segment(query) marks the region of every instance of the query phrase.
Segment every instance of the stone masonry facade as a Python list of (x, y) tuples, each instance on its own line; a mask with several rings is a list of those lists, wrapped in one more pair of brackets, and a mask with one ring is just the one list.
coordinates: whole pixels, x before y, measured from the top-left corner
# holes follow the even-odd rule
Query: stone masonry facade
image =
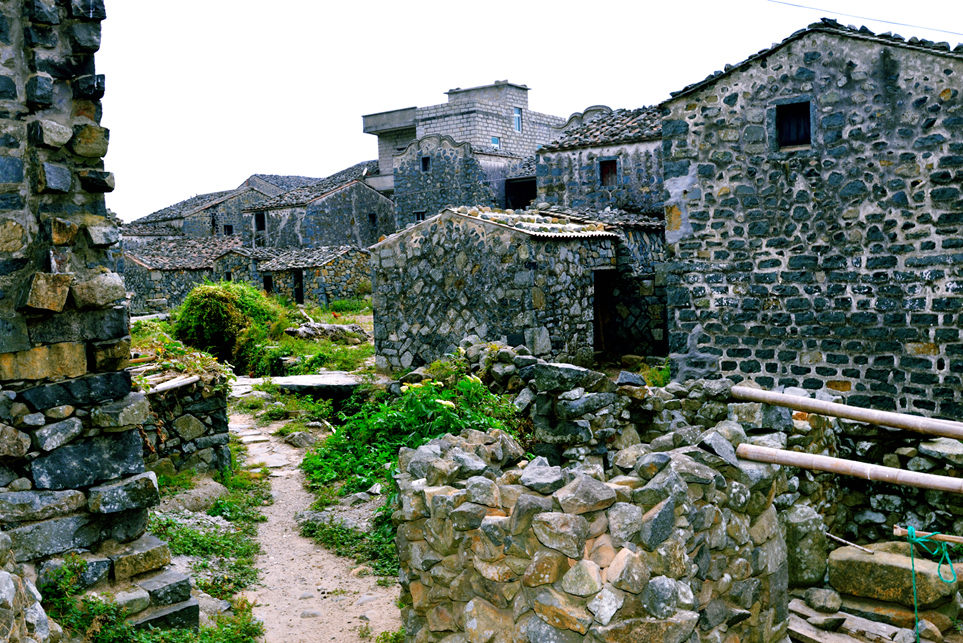
[[(798, 32), (779, 45), (683, 91), (664, 104), (663, 159), (669, 259), (665, 267), (670, 331), (669, 346), (678, 373), (718, 373), (736, 379), (750, 378), (765, 387), (792, 386), (843, 393), (849, 403), (955, 418), (963, 417), (963, 201), (960, 189), (963, 164), (963, 98), (960, 93), (963, 54), (944, 45), (876, 36), (825, 21)], [(794, 146), (781, 146), (781, 120), (788, 104), (811, 128), (811, 142)]]

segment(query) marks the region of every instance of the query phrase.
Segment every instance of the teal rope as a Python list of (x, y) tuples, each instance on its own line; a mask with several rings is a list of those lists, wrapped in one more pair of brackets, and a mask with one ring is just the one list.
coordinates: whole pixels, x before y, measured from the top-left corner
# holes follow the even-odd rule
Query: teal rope
[[(910, 544), (912, 582), (913, 592), (916, 642), (920, 643), (918, 606), (917, 591), (915, 573), (915, 567), (914, 544), (917, 544), (932, 556), (940, 555), (938, 569), (938, 576), (943, 583), (951, 584), (957, 581), (956, 571), (949, 556), (946, 542), (932, 540), (932, 536), (936, 536), (939, 532), (935, 532), (923, 537), (917, 537), (915, 527), (907, 525), (907, 537)], [(948, 580), (944, 578), (942, 570), (944, 565), (948, 566), (952, 573), (952, 578)], [(928, 548), (927, 543), (933, 544), (933, 549)]]

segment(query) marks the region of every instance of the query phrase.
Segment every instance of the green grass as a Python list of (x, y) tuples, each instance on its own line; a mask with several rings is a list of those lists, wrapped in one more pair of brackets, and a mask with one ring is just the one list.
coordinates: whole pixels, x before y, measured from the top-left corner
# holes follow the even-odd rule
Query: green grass
[(161, 497), (165, 497), (172, 496), (195, 487), (194, 473), (189, 470), (185, 470), (172, 475), (161, 474), (157, 476), (159, 490)]
[(398, 561), (394, 540), (395, 531), (390, 521), (390, 517), (380, 513), (377, 517), (371, 530), (364, 532), (338, 524), (306, 523), (301, 527), (301, 534), (311, 538), (330, 549), (338, 555), (350, 558), (359, 563), (370, 565), (376, 574), (387, 576), (397, 575)]

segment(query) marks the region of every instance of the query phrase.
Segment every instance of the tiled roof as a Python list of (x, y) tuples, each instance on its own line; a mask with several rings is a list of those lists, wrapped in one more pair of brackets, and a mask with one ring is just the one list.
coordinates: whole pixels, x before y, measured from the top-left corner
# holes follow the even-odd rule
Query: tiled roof
[(211, 202), (219, 199), (231, 194), (234, 190), (223, 191), (197, 195), (135, 220), (131, 224), (144, 224), (171, 220), (180, 218), (195, 210), (204, 206)]
[(754, 62), (766, 57), (790, 43), (810, 33), (816, 32), (831, 33), (854, 38), (874, 41), (884, 44), (918, 50), (923, 52), (963, 59), (963, 44), (959, 44), (953, 49), (948, 42), (936, 42), (914, 37), (906, 39), (898, 35), (889, 33), (877, 34), (865, 27), (845, 26), (833, 19), (823, 18), (820, 22), (814, 23), (805, 28), (795, 32), (782, 41), (762, 50), (740, 62), (733, 65), (725, 65), (723, 70), (715, 72), (701, 81), (689, 85), (678, 91), (670, 93), (673, 98), (683, 96), (712, 83), (731, 72), (745, 67)]
[(286, 248), (278, 248), (260, 247), (254, 248), (242, 246), (243, 247), (233, 247), (223, 252), (215, 258), (218, 259), (229, 253), (233, 253), (259, 261), (271, 259), (290, 249)]
[(635, 213), (617, 209), (607, 208), (603, 210), (578, 211), (578, 216), (583, 216), (589, 219), (617, 227), (634, 228), (659, 229), (664, 228), (665, 224), (661, 209), (645, 213)]
[(577, 216), (566, 210), (548, 208), (509, 212), (483, 207), (472, 207), (461, 206), (447, 211), (457, 215), (471, 217), (512, 228), (534, 237), (558, 239), (577, 238), (617, 238), (614, 233), (607, 231), (604, 224)]
[(297, 188), (292, 190), (247, 209), (248, 210), (259, 210), (301, 206), (335, 189), (359, 178), (377, 175), (379, 164), (377, 160), (372, 160), (359, 163), (329, 176), (311, 185)]
[(292, 269), (308, 268), (321, 266), (342, 255), (352, 250), (356, 250), (360, 252), (366, 252), (350, 246), (333, 246), (308, 249), (294, 248), (285, 250), (273, 259), (258, 265), (258, 270), (270, 272)]
[(535, 177), (536, 171), (536, 159), (535, 155), (533, 155), (523, 159), (510, 167), (506, 178), (510, 179), (517, 178), (524, 178)]
[(256, 178), (288, 191), (311, 185), (323, 180), (322, 178), (314, 177), (280, 175), (266, 174), (254, 174), (249, 178)]
[(172, 224), (161, 222), (145, 225), (144, 224), (130, 223), (124, 224), (122, 228), (122, 234), (127, 237), (140, 236), (183, 236), (182, 229)]
[(659, 108), (654, 106), (635, 109), (617, 109), (597, 117), (579, 126), (565, 132), (553, 142), (542, 146), (541, 151), (554, 151), (585, 147), (593, 147), (659, 139), (661, 135), (661, 116)]
[(174, 240), (160, 240), (146, 244), (142, 247), (125, 251), (126, 255), (134, 261), (154, 270), (196, 270), (213, 268), (213, 260), (232, 248), (240, 246), (242, 241), (240, 236), (218, 236), (205, 238), (186, 238)]

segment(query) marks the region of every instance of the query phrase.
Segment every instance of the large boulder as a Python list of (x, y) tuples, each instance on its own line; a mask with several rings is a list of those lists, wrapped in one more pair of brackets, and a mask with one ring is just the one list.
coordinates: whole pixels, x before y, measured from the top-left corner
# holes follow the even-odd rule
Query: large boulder
[(824, 524), (819, 514), (809, 505), (795, 505), (778, 517), (784, 531), (788, 555), (790, 586), (806, 587), (821, 583), (825, 574), (828, 547)]

